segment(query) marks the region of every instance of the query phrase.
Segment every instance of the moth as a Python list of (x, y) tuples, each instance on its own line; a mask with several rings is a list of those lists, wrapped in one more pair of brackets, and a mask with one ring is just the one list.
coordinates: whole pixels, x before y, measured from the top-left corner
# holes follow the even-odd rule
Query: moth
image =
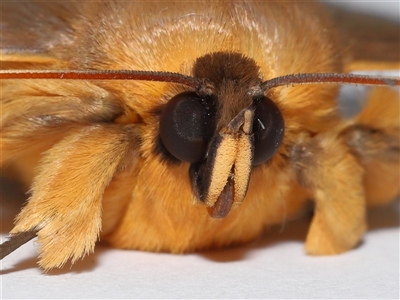
[[(366, 228), (366, 209), (368, 205), (388, 203), (399, 194), (399, 94), (389, 87), (399, 85), (400, 79), (347, 75), (354, 69), (399, 68), (398, 27), (375, 18), (364, 24), (365, 17), (322, 7), (317, 3), (262, 1), (130, 2), (109, 1), (76, 3), (67, 1), (60, 2), (2, 3), (1, 50), (1, 167), (16, 171), (20, 179), (30, 185), (30, 197), (16, 219), (10, 240), (1, 245), (2, 258), (28, 240), (36, 237), (39, 245), (39, 266), (46, 270), (62, 266), (69, 260), (73, 262), (93, 251), (97, 240), (105, 241), (114, 247), (147, 251), (181, 253), (245, 243), (256, 239), (265, 227), (298, 216), (310, 202), (314, 204), (314, 212), (305, 244), (306, 253), (313, 255), (330, 255), (348, 251), (359, 243)], [(374, 88), (362, 112), (351, 119), (341, 118), (337, 106), (338, 83), (381, 84), (387, 88)], [(360, 31), (363, 26), (374, 22), (380, 24)]]

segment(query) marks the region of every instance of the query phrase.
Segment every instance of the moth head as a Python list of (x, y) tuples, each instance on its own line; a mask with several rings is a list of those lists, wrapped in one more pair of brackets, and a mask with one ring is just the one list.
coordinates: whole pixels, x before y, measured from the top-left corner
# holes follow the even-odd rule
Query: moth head
[(238, 53), (215, 52), (198, 58), (194, 65), (193, 70), (194, 77), (200, 84), (195, 90), (181, 93), (173, 97), (166, 105), (160, 117), (160, 138), (167, 151), (178, 160), (190, 163), (189, 174), (193, 192), (197, 199), (206, 204), (212, 217), (219, 218), (225, 217), (230, 211), (232, 207), (241, 204), (246, 194), (252, 168), (269, 160), (275, 154), (282, 142), (284, 133), (284, 121), (278, 106), (270, 99), (265, 96), (260, 86), (259, 69), (255, 61)]

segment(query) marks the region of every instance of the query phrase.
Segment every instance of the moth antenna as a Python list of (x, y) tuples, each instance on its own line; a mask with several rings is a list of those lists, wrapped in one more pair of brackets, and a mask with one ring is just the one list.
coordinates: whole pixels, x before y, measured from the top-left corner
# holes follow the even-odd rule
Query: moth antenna
[(0, 244), (0, 260), (14, 251), (21, 246), (37, 236), (37, 230), (30, 230), (32, 231), (23, 232), (16, 235), (12, 236), (6, 241), (4, 243)]
[(179, 73), (158, 71), (148, 71), (126, 70), (59, 70), (49, 71), (33, 70), (29, 71), (21, 70), (0, 70), (0, 79), (59, 79), (82, 80), (139, 80), (148, 81), (167, 82), (183, 84), (190, 87), (197, 88), (201, 85), (200, 81), (190, 76), (184, 75)]
[(295, 74), (282, 76), (271, 79), (266, 81), (261, 84), (261, 90), (266, 91), (276, 87), (286, 85), (309, 84), (337, 83), (340, 84), (351, 84), (374, 85), (379, 85), (400, 86), (400, 78), (395, 78), (375, 76), (359, 75), (351, 74), (329, 73), (304, 73), (302, 74)]
[[(0, 70), (0, 79), (58, 79), (81, 80), (137, 80), (162, 82), (179, 83), (199, 90), (203, 82), (193, 77), (174, 72), (152, 71), (122, 70), (61, 70), (51, 71), (33, 70), (29, 71), (21, 70)], [(286, 85), (309, 84), (320, 84), (326, 83), (349, 84), (374, 85), (379, 85), (400, 86), (400, 78), (392, 77), (371, 76), (351, 74), (331, 73), (301, 73), (299, 74), (294, 74), (277, 77), (263, 82), (260, 86), (261, 91), (266, 91), (276, 87)]]

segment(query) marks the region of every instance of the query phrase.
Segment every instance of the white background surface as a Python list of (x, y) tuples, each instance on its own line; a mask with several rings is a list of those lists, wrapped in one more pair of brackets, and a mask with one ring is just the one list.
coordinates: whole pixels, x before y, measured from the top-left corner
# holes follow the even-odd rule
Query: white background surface
[[(1, 261), (1, 299), (22, 298), (84, 298), (88, 299), (111, 298), (304, 298), (399, 299), (399, 201), (388, 207), (369, 211), (369, 230), (359, 248), (341, 255), (330, 257), (312, 257), (304, 255), (303, 244), (310, 220), (302, 220), (287, 224), (282, 232), (280, 227), (273, 228), (256, 242), (250, 245), (219, 251), (193, 254), (181, 256), (117, 250), (98, 245), (95, 253), (71, 267), (44, 274), (36, 267), (37, 249), (34, 242), (30, 242)], [(2, 215), (2, 239), (9, 228), (12, 218), (18, 211), (18, 206), (3, 202), (1, 207)], [(3, 201), (10, 199), (23, 199), (23, 194), (7, 182), (3, 182), (2, 193)], [(399, 16), (399, 2), (378, 4), (378, 9), (387, 9), (395, 18)], [(363, 6), (372, 3), (356, 3)]]

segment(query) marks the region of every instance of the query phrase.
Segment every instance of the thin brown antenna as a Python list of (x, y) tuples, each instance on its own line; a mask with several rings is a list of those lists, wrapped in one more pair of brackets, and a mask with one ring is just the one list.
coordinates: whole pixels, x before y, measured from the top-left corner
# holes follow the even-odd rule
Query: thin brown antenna
[(373, 85), (377, 85), (400, 86), (400, 78), (395, 78), (375, 76), (360, 75), (350, 74), (328, 73), (305, 73), (301, 74), (295, 74), (278, 77), (266, 81), (261, 84), (261, 88), (264, 92), (273, 88), (285, 85), (310, 84), (336, 83), (339, 84), (350, 84)]
[(164, 82), (179, 83), (190, 87), (197, 88), (200, 86), (200, 82), (196, 79), (192, 77), (177, 73), (169, 72), (162, 72), (127, 70), (62, 70), (46, 71), (34, 70), (30, 71), (20, 70), (0, 70), (0, 79), (58, 79), (81, 80), (138, 80)]
[[(197, 89), (201, 89), (202, 81), (190, 76), (185, 75), (178, 73), (158, 71), (117, 70), (59, 70), (49, 71), (33, 70), (29, 71), (21, 70), (0, 70), (0, 79), (57, 79), (80, 80), (138, 80), (177, 83), (182, 84)], [(301, 73), (282, 76), (271, 79), (264, 82), (260, 85), (261, 91), (266, 91), (276, 87), (287, 85), (336, 83), (337, 84), (383, 85), (392, 86), (400, 86), (400, 78), (392, 77), (371, 76), (351, 74), (329, 73)]]

